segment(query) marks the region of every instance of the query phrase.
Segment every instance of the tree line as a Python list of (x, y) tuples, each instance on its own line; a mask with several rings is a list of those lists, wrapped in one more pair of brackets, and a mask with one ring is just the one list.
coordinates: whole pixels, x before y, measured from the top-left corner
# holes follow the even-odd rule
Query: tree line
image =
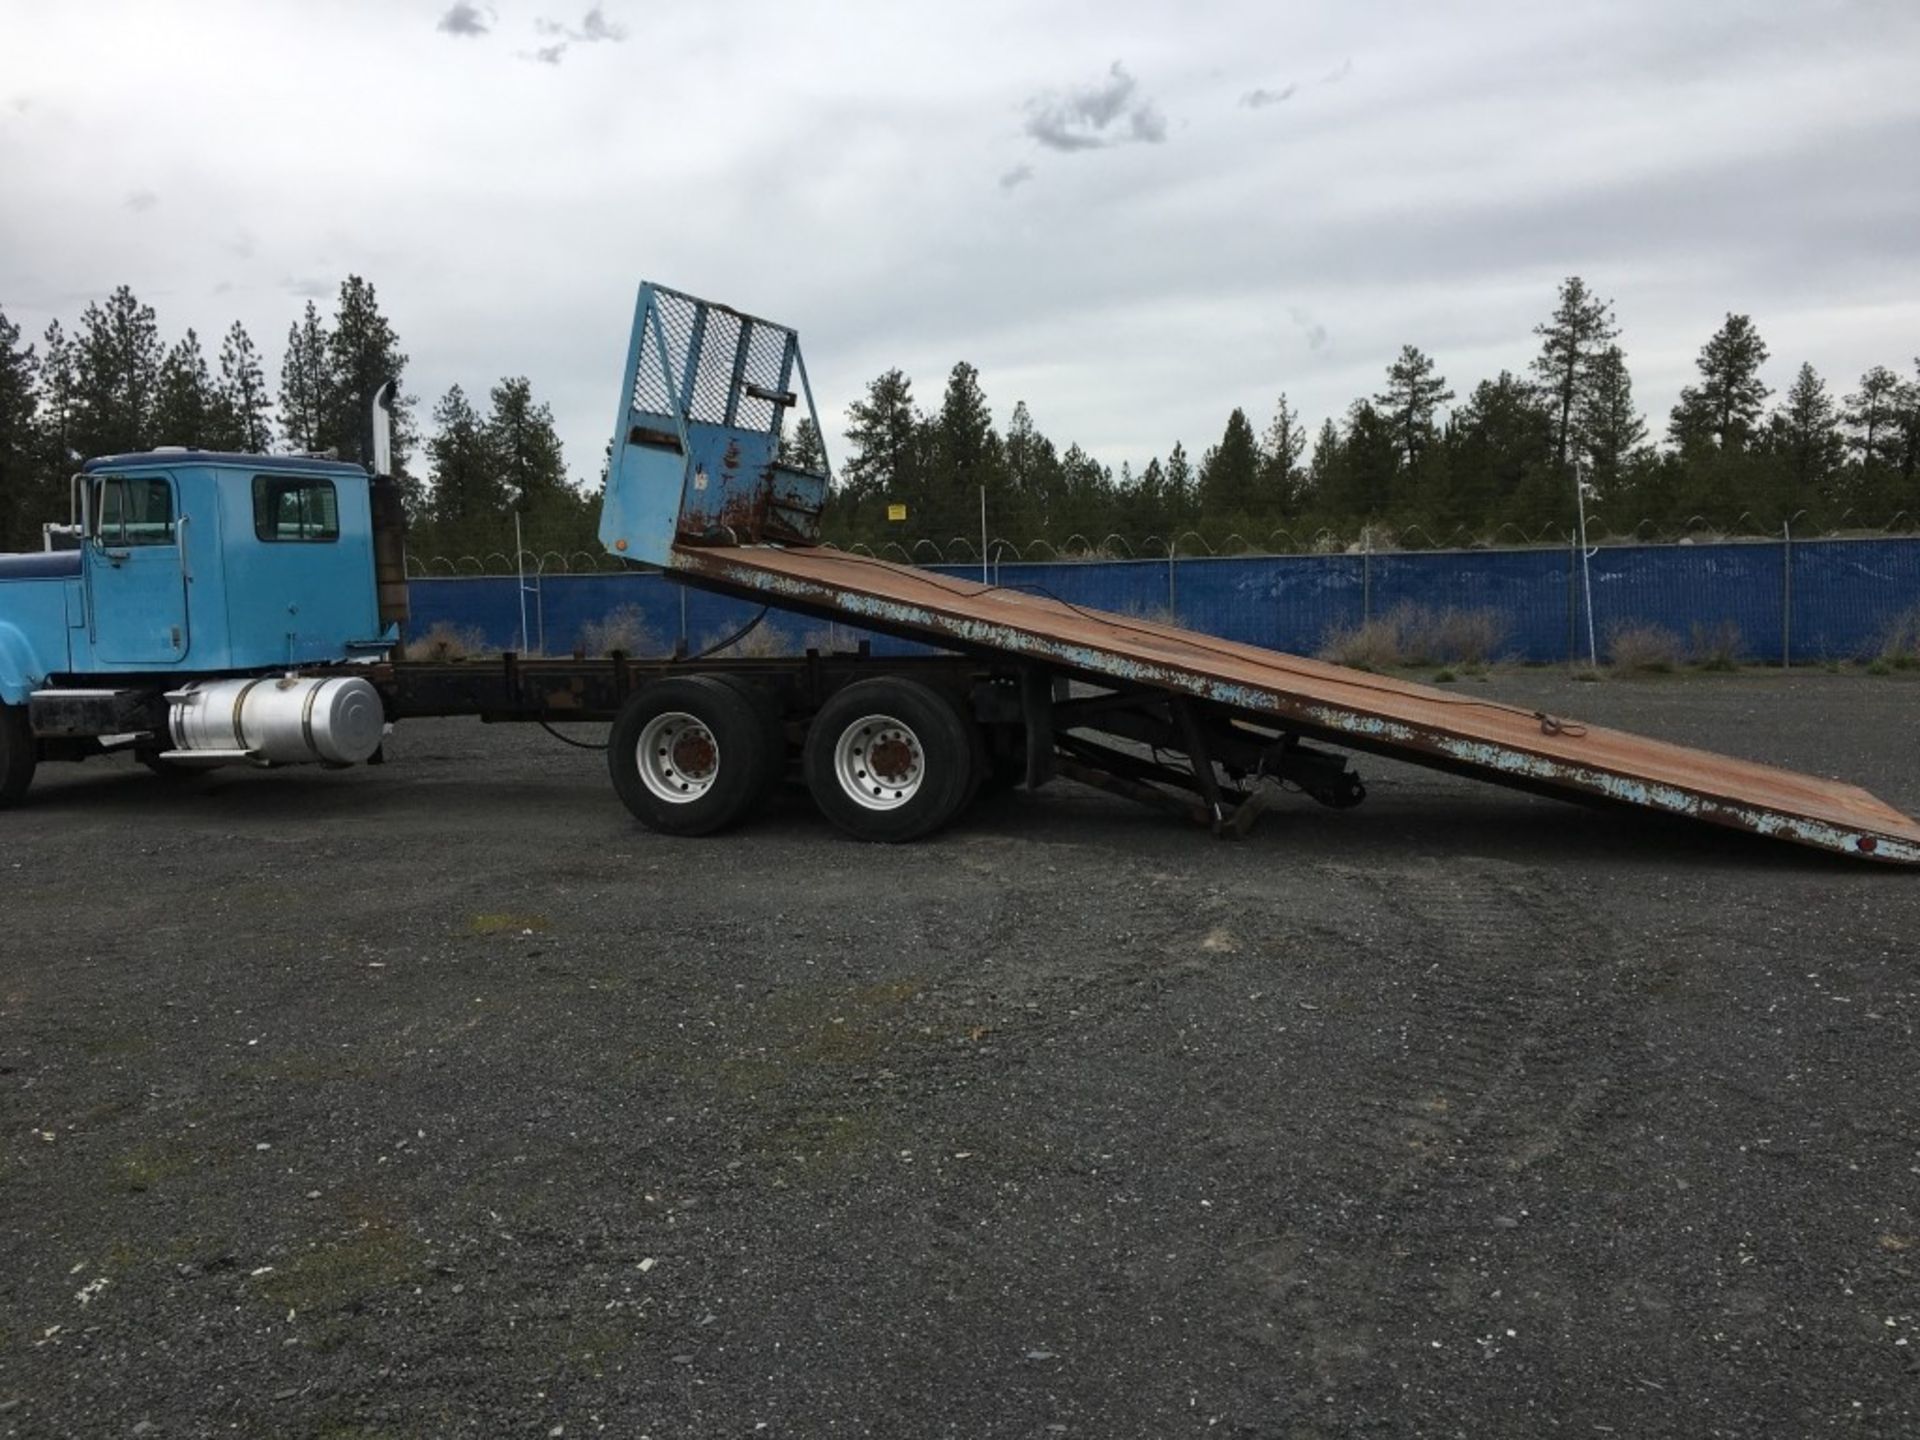
[[(1342, 415), (1311, 427), (1284, 392), (1259, 433), (1242, 408), (1231, 409), (1221, 437), (1195, 460), (1183, 444), (1117, 474), (1075, 443), (1062, 449), (1040, 432), (1023, 401), (997, 429), (974, 366), (956, 364), (936, 410), (922, 411), (902, 370), (884, 371), (850, 408), (829, 533), (841, 545), (979, 538), (983, 490), (990, 536), (1012, 541), (1125, 538), (1130, 547), (1177, 544), (1191, 532), (1216, 548), (1236, 534), (1255, 548), (1285, 548), (1325, 532), (1352, 538), (1364, 527), (1443, 538), (1572, 523), (1575, 469), (1589, 486), (1588, 505), (1621, 534), (1643, 521), (1677, 529), (1697, 514), (1719, 525), (1774, 529), (1789, 519), (1803, 528), (1885, 524), (1903, 511), (1920, 524), (1920, 357), (1912, 380), (1876, 364), (1839, 400), (1810, 364), (1802, 364), (1777, 404), (1761, 374), (1771, 355), (1749, 315), (1730, 314), (1697, 355), (1698, 380), (1684, 389), (1658, 445), (1636, 403), (1612, 305), (1572, 276), (1535, 332), (1540, 347), (1523, 376), (1504, 370), (1459, 397), (1430, 355), (1408, 344), (1386, 368), (1380, 391), (1354, 400)], [(818, 440), (803, 423), (788, 450), (796, 460), (818, 462)]]
[[(1920, 357), (1912, 379), (1876, 364), (1841, 398), (1805, 363), (1777, 401), (1762, 376), (1771, 354), (1749, 315), (1731, 314), (1698, 353), (1698, 380), (1684, 389), (1657, 444), (1637, 404), (1612, 305), (1572, 276), (1535, 332), (1539, 348), (1523, 376), (1504, 370), (1459, 397), (1432, 357), (1410, 344), (1386, 367), (1381, 388), (1313, 428), (1283, 393), (1261, 431), (1235, 406), (1219, 439), (1195, 459), (1183, 444), (1116, 473), (1076, 443), (1062, 447), (1040, 431), (1024, 401), (998, 426), (973, 365), (954, 365), (937, 409), (922, 410), (904, 371), (884, 371), (849, 408), (826, 537), (842, 545), (978, 538), (983, 493), (991, 536), (1018, 543), (1123, 537), (1133, 549), (1201, 541), (1217, 549), (1236, 534), (1255, 548), (1286, 548), (1324, 532), (1351, 538), (1364, 526), (1436, 538), (1569, 523), (1576, 466), (1591, 485), (1589, 503), (1618, 534), (1645, 520), (1676, 529), (1694, 516), (1756, 528), (1883, 525), (1902, 512), (1920, 518)], [(41, 522), (67, 514), (67, 478), (83, 458), (173, 444), (258, 452), (280, 447), (365, 461), (367, 400), (384, 379), (403, 381), (408, 360), (368, 281), (348, 275), (328, 316), (311, 299), (289, 327), (275, 388), (244, 325), (229, 327), (212, 363), (193, 329), (165, 345), (153, 310), (124, 285), (83, 311), (71, 331), (55, 320), (35, 345), (0, 311), (0, 549), (37, 548)], [(412, 399), (398, 386), (393, 456), (413, 527), (411, 547), (419, 556), (512, 553), (515, 518), (532, 553), (596, 551), (595, 497), (568, 479), (551, 412), (521, 375), (492, 385), (481, 409), (457, 383), (434, 405), (423, 446)], [(821, 436), (804, 418), (784, 438), (785, 457), (811, 469), (825, 466)]]
[(370, 396), (389, 378), (397, 383), (392, 432), (394, 466), (413, 528), (412, 548), (423, 554), (481, 552), (512, 545), (511, 512), (520, 511), (528, 548), (577, 549), (593, 543), (594, 506), (567, 478), (550, 408), (536, 400), (526, 377), (505, 377), (492, 389), (483, 415), (455, 384), (434, 409), (424, 477), (413, 468), (420, 441), (414, 399), (403, 392), (408, 360), (370, 282), (351, 274), (341, 284), (330, 316), (310, 299), (287, 331), (276, 387), (269, 387), (260, 351), (241, 322), (230, 325), (211, 364), (199, 335), (191, 327), (170, 345), (163, 340), (155, 311), (124, 285), (86, 307), (71, 330), (55, 319), (35, 344), (0, 309), (0, 551), (39, 548), (41, 524), (68, 517), (68, 479), (84, 459), (174, 445), (258, 454), (278, 449), (367, 462)]

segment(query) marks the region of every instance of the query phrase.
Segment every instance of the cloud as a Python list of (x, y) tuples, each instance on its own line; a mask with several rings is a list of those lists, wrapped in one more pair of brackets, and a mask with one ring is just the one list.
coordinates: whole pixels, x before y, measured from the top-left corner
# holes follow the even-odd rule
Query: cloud
[(145, 213), (153, 209), (159, 202), (159, 196), (149, 189), (141, 189), (133, 192), (126, 197), (125, 204), (126, 208), (136, 213)]
[[(1278, 89), (1256, 88), (1243, 94), (1239, 103), (1246, 108), (1257, 110), (1286, 102), (1302, 90), (1303, 82), (1291, 81)], [(1310, 83), (1317, 86), (1337, 84), (1353, 72), (1353, 60), (1349, 57)]]
[(280, 288), (297, 298), (325, 299), (333, 293), (333, 285), (326, 280), (317, 278), (302, 278), (289, 275), (280, 280)]
[(550, 65), (559, 65), (568, 48), (567, 42), (563, 41), (551, 45), (540, 47), (531, 52), (521, 52), (521, 58), (527, 59)]
[(628, 27), (607, 19), (602, 6), (596, 5), (587, 11), (578, 30), (552, 18), (540, 18), (535, 21), (535, 29), (542, 35), (563, 37), (568, 41), (586, 44), (605, 42), (620, 43), (628, 38)]
[(1298, 82), (1291, 82), (1277, 90), (1257, 88), (1243, 94), (1239, 102), (1249, 109), (1259, 109), (1282, 103), (1292, 98), (1300, 88)]
[(1031, 165), (1022, 163), (1007, 171), (999, 177), (998, 184), (1001, 189), (1009, 191), (1023, 184), (1030, 182), (1034, 177), (1034, 171)]
[(1288, 311), (1289, 317), (1301, 331), (1311, 352), (1317, 353), (1325, 349), (1330, 341), (1329, 333), (1324, 325), (1316, 321), (1305, 308), (1298, 306), (1291, 306)]
[(489, 33), (494, 17), (490, 9), (484, 11), (467, 0), (456, 0), (437, 23), (436, 30), (458, 37), (476, 38)]
[(602, 7), (596, 5), (588, 10), (582, 24), (581, 33), (576, 37), (586, 43), (605, 41), (619, 43), (627, 39), (627, 28), (604, 18)]
[(1139, 96), (1137, 80), (1116, 60), (1103, 81), (1064, 93), (1035, 96), (1027, 102), (1026, 134), (1043, 146), (1068, 153), (1134, 142), (1159, 143), (1165, 140), (1167, 123), (1149, 99)]

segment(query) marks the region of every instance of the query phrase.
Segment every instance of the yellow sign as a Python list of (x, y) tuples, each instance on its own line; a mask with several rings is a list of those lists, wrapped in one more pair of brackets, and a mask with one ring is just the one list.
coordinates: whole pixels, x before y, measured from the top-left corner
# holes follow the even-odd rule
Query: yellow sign
[(887, 517), (890, 522), (904, 522), (908, 515), (908, 509), (905, 504), (897, 503), (890, 503), (887, 508)]

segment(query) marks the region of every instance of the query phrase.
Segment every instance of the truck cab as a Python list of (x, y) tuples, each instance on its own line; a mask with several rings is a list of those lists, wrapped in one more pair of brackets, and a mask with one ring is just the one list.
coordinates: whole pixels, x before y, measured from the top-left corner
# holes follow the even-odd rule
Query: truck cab
[(403, 520), (392, 481), (374, 480), (358, 465), (312, 456), (263, 456), (170, 448), (89, 460), (73, 479), (71, 523), (46, 526), (43, 552), (0, 556), (0, 806), (20, 799), (40, 759), (77, 759), (125, 748), (155, 768), (202, 768), (216, 764), (357, 763), (376, 751), (382, 731), (381, 698), (363, 678), (304, 677), (298, 672), (377, 658), (396, 644), (404, 606)]
[(374, 575), (374, 542), (369, 475), (359, 466), (325, 459), (160, 450), (92, 459), (74, 480), (74, 524), (48, 528), (49, 550), (35, 554), (0, 556), (0, 701), (18, 706), (47, 685), (133, 676), (204, 676), (282, 670), (380, 652), (393, 643), (394, 633), (380, 623)]

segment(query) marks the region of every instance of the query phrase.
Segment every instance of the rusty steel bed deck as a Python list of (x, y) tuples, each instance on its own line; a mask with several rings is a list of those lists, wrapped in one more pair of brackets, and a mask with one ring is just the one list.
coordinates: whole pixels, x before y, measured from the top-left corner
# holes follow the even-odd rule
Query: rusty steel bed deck
[(1200, 697), (1277, 728), (1560, 798), (1612, 802), (1745, 830), (1859, 858), (1920, 865), (1920, 824), (1859, 787), (1444, 691), (1079, 606), (1029, 591), (976, 583), (835, 550), (747, 546), (711, 548), (675, 545), (669, 568), (690, 582), (932, 643), (1040, 660), (1096, 682), (1157, 687)]

